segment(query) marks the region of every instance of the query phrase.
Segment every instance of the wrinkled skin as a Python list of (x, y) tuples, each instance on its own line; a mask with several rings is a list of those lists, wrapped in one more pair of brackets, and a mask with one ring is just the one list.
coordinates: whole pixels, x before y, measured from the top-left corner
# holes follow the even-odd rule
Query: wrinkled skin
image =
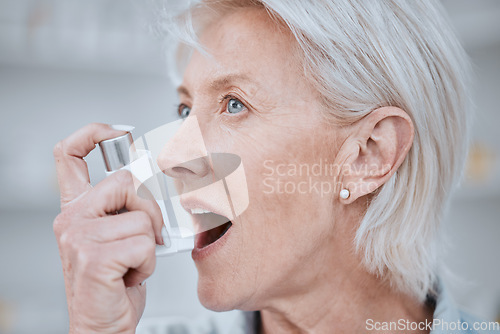
[[(338, 145), (337, 131), (321, 117), (318, 93), (302, 76), (300, 62), (289, 32), (280, 30), (260, 13), (245, 22), (239, 15), (230, 16), (208, 28), (201, 37), (201, 41), (212, 57), (195, 52), (186, 70), (180, 96), (181, 102), (192, 109), (189, 117), (196, 116), (208, 152), (228, 152), (238, 154), (242, 159), (249, 186), (249, 207), (234, 223), (227, 243), (217, 252), (205, 259), (196, 262), (199, 273), (199, 296), (203, 304), (210, 309), (225, 310), (237, 308), (252, 309), (265, 298), (278, 297), (301, 285), (307, 287), (306, 265), (318, 257), (323, 258), (333, 251), (329, 245), (334, 243), (334, 225), (335, 207), (332, 192), (323, 196), (319, 193), (289, 193), (270, 191), (276, 185), (268, 176), (267, 187), (264, 181), (277, 164), (315, 164), (321, 158), (333, 162)], [(194, 149), (183, 149), (190, 138), (190, 132), (181, 130), (159, 157), (159, 166), (163, 169), (171, 168), (178, 161), (187, 161), (197, 157)], [(236, 98), (245, 106), (244, 110), (233, 114), (227, 112), (227, 101), (220, 102), (221, 98), (228, 95)], [(279, 176), (275, 174), (272, 178), (295, 183), (307, 180), (307, 176)], [(223, 80), (217, 87), (212, 82)], [(248, 32), (248, 24), (255, 28)], [(319, 182), (322, 176), (313, 178)]]

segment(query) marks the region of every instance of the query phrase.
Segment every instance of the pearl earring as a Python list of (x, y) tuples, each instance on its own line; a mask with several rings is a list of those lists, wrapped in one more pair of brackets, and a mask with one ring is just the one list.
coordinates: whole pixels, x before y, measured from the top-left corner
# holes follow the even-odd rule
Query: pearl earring
[(342, 189), (340, 192), (340, 196), (342, 199), (346, 199), (349, 198), (350, 194), (349, 190), (347, 189)]

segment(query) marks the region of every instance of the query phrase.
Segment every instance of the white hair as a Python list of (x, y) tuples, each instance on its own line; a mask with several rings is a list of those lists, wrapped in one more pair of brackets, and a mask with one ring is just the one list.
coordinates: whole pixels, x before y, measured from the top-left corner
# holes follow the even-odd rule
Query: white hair
[[(470, 67), (468, 58), (449, 25), (440, 3), (429, 0), (207, 0), (192, 6), (179, 25), (166, 25), (171, 29), (176, 27), (180, 30), (174, 33), (186, 44), (196, 45), (196, 32), (212, 18), (242, 7), (262, 7), (278, 22), (287, 26), (294, 36), (303, 55), (304, 72), (321, 94), (327, 116), (338, 122), (353, 123), (380, 106), (396, 106), (406, 111), (414, 123), (415, 135), (412, 147), (403, 163), (389, 181), (377, 190), (357, 230), (354, 242), (367, 270), (388, 281), (395, 289), (414, 296), (423, 301), (428, 293), (433, 292), (438, 266), (439, 244), (439, 227), (452, 190), (460, 180), (468, 148), (470, 105), (467, 87)], [(187, 61), (188, 53), (178, 53), (178, 60)]]

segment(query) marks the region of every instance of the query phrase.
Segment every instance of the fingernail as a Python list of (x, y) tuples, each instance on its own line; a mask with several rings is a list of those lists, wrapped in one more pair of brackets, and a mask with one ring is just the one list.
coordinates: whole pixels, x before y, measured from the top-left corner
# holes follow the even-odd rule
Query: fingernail
[(111, 128), (115, 130), (122, 131), (130, 132), (135, 129), (135, 127), (130, 125), (110, 125)]
[(166, 225), (162, 226), (161, 233), (161, 237), (162, 245), (167, 246), (166, 241), (166, 240), (168, 241), (170, 240), (169, 237), (168, 233), (165, 226)]

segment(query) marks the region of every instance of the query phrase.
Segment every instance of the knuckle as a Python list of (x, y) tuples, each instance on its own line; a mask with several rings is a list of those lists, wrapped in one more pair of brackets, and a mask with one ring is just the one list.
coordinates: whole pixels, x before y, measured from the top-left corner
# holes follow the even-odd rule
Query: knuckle
[(62, 233), (61, 233), (59, 237), (59, 242), (60, 248), (64, 250), (68, 250), (73, 248), (77, 248), (77, 241), (74, 235), (71, 231), (66, 231)]
[(58, 215), (57, 215), (53, 222), (53, 230), (56, 236), (56, 237), (60, 238), (65, 232), (67, 229), (69, 225), (70, 219), (66, 213), (62, 212)]
[(65, 227), (65, 220), (62, 216), (62, 214), (60, 214), (54, 219), (53, 224), (53, 230), (56, 236), (56, 237), (60, 237)]
[(53, 149), (53, 156), (56, 158), (60, 158), (64, 153), (65, 142), (66, 141), (62, 140), (57, 143), (56, 144)]
[(77, 255), (78, 267), (85, 271), (90, 272), (90, 271), (86, 269), (96, 267), (96, 264), (99, 257), (97, 255), (96, 257), (96, 252), (94, 248), (92, 247), (87, 247), (83, 246), (79, 248)]

